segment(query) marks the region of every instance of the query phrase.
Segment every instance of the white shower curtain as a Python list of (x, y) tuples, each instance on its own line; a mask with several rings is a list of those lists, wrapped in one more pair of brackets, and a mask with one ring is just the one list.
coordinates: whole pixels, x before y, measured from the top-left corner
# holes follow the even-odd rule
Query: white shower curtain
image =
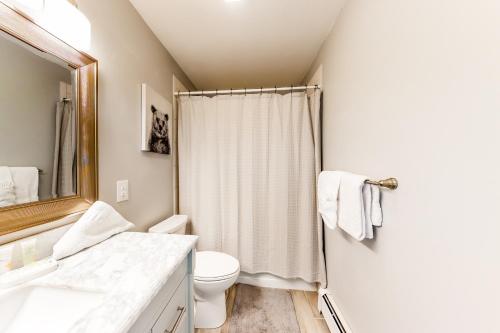
[(178, 144), (179, 162), (179, 203), (180, 213), (189, 215), (194, 233), (200, 236), (198, 249), (222, 251), (239, 258), (242, 271), (250, 273), (270, 273), (286, 278), (300, 278), (309, 282), (325, 282), (325, 272), (322, 245), (322, 225), (316, 212), (316, 177), (320, 170), (320, 91), (316, 90), (308, 97), (305, 92), (285, 94), (220, 95), (215, 97), (185, 96), (179, 98)]

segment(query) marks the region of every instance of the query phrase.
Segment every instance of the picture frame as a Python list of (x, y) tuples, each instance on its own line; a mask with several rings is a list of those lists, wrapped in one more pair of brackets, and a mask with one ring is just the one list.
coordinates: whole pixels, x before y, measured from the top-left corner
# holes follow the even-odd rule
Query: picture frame
[(171, 155), (172, 151), (172, 143), (171, 139), (172, 135), (172, 123), (173, 119), (172, 112), (172, 104), (166, 99), (144, 82), (141, 86), (141, 151), (157, 153), (162, 154)]

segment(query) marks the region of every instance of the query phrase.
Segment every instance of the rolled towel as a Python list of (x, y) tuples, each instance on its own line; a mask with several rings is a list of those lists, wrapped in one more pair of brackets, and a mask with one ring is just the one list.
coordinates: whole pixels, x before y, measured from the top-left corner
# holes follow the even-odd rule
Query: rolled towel
[(0, 207), (4, 207), (14, 205), (16, 202), (15, 189), (14, 184), (9, 167), (5, 166), (0, 166)]
[(19, 204), (25, 203), (34, 202), (39, 200), (38, 194), (39, 178), (39, 173), (37, 167), (9, 167), (15, 187), (16, 203)]
[(318, 211), (321, 215), (325, 225), (331, 229), (335, 229), (337, 225), (338, 202), (338, 198), (340, 182), (343, 173), (339, 171), (322, 171), (318, 178)]

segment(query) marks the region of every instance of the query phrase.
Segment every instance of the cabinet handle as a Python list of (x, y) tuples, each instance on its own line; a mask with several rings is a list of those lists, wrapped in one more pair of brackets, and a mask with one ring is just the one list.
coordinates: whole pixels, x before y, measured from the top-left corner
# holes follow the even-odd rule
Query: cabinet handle
[(180, 307), (180, 305), (177, 309), (180, 313), (176, 320), (172, 329), (171, 330), (165, 329), (164, 333), (175, 333), (177, 329), (180, 324), (186, 309), (185, 307)]

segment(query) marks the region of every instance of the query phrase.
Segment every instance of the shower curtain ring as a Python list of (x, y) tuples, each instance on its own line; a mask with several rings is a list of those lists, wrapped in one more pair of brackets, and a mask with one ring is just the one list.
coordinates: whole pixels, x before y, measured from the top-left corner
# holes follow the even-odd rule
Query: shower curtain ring
[(188, 96), (191, 97), (191, 90), (189, 90), (189, 92)]
[(245, 97), (247, 94), (247, 90), (248, 89), (244, 88), (244, 93)]
[(230, 90), (230, 96), (232, 96), (233, 92), (232, 93), (233, 89), (231, 87)]
[(217, 97), (218, 93), (218, 89), (215, 90), (215, 94)]
[(275, 94), (277, 94), (277, 86), (275, 84)]
[(260, 91), (261, 96), (262, 95), (263, 87), (261, 85)]

